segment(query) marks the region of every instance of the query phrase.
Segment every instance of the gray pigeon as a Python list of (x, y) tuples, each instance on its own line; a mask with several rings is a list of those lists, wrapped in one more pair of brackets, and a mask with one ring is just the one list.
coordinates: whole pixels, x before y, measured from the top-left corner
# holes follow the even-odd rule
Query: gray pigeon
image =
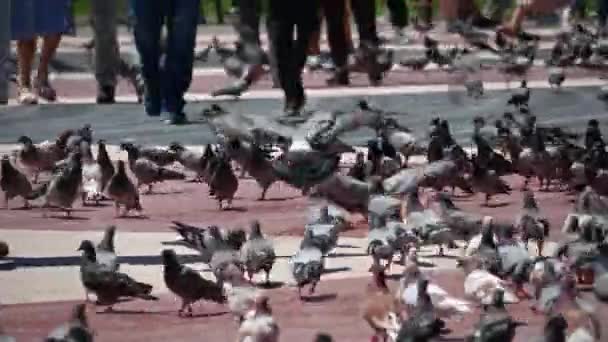
[(211, 259), (209, 265), (219, 285), (223, 288), (224, 281), (233, 277), (235, 270), (241, 275), (244, 271), (244, 266), (238, 250), (234, 250), (223, 241), (220, 244), (219, 248), (214, 251)]
[(538, 255), (541, 256), (545, 239), (549, 234), (549, 221), (544, 217), (540, 216), (540, 211), (536, 202), (534, 195), (531, 191), (525, 191), (524, 195), (522, 212), (518, 216), (515, 221), (515, 226), (522, 234), (522, 239), (527, 249), (529, 239), (535, 240), (537, 244)]
[(351, 177), (335, 173), (317, 186), (313, 191), (311, 196), (324, 198), (335, 205), (339, 206), (352, 213), (361, 213), (367, 216), (371, 187), (369, 183), (359, 181)]
[(172, 250), (167, 249), (162, 251), (164, 281), (168, 289), (182, 300), (182, 305), (178, 313), (180, 316), (184, 314), (192, 316), (192, 303), (202, 299), (212, 301), (218, 303), (224, 303), (226, 299), (220, 286), (213, 282), (205, 279), (197, 272), (190, 268), (179, 263), (176, 253)]
[(276, 258), (274, 247), (271, 241), (265, 238), (262, 234), (259, 221), (256, 220), (251, 223), (251, 231), (247, 242), (244, 243), (240, 250), (241, 259), (250, 280), (254, 279), (252, 275), (263, 270), (266, 274), (266, 284), (270, 283), (270, 274)]
[(110, 158), (106, 148), (106, 144), (104, 140), (99, 140), (98, 144), (97, 163), (101, 170), (101, 189), (105, 190), (110, 180), (115, 173), (115, 169), (111, 159)]
[(550, 69), (548, 80), (549, 84), (552, 89), (560, 89), (562, 85), (566, 78), (565, 74), (563, 69), (552, 69), (551, 71)]
[(209, 186), (216, 198), (218, 202), (219, 209), (222, 210), (222, 202), (226, 200), (231, 207), (234, 196), (238, 189), (239, 183), (237, 178), (232, 169), (229, 159), (225, 155), (221, 154), (212, 157), (207, 166), (209, 175)]
[(17, 140), (22, 146), (17, 155), (18, 162), (29, 172), (33, 174), (33, 182), (36, 183), (39, 173), (45, 171), (52, 171), (55, 167), (55, 163), (65, 158), (66, 156), (66, 141), (72, 133), (72, 131), (66, 131), (58, 137), (56, 141), (49, 143), (34, 144), (31, 138), (26, 136), (22, 136)]
[(254, 144), (234, 138), (227, 143), (226, 150), (228, 157), (232, 158), (237, 161), (243, 169), (255, 179), (258, 185), (262, 188), (262, 192), (258, 200), (264, 200), (268, 189), (277, 179), (273, 170), (272, 163), (266, 156), (263, 150)]
[(475, 99), (478, 99), (482, 97), (484, 93), (484, 88), (482, 80), (476, 79), (474, 80), (466, 80), (464, 84), (467, 94), (467, 96), (471, 97)]
[(100, 242), (96, 247), (96, 255), (97, 263), (106, 266), (107, 270), (117, 271), (120, 265), (119, 265), (115, 251), (114, 237), (116, 232), (116, 226), (110, 224), (105, 230), (103, 238)]
[(93, 138), (93, 131), (90, 124), (84, 124), (81, 128), (74, 130), (67, 140), (65, 148), (67, 152), (71, 152), (78, 151), (83, 141), (88, 144), (92, 144)]
[(97, 261), (95, 249), (93, 245), (90, 241), (84, 240), (79, 247), (83, 252), (80, 269), (81, 279), (83, 285), (85, 289), (96, 294), (97, 300), (96, 304), (101, 305), (108, 306), (107, 310), (111, 311), (113, 305), (120, 301), (121, 299), (134, 297), (146, 300), (158, 300), (158, 298), (150, 294), (153, 288), (151, 285), (135, 281), (134, 279), (123, 273), (118, 272), (106, 269), (105, 265), (100, 265)]
[(417, 281), (417, 295), (416, 304), (411, 315), (402, 325), (396, 339), (397, 342), (420, 341), (431, 341), (440, 336), (446, 325), (444, 321), (437, 317), (428, 289), (429, 281), (422, 278)]
[(542, 335), (537, 337), (532, 340), (532, 342), (566, 342), (566, 338), (567, 336), (566, 331), (568, 327), (568, 323), (562, 314), (550, 315), (552, 316), (547, 317), (545, 322)]
[(196, 175), (196, 180), (202, 180), (203, 175), (205, 171), (206, 166), (208, 159), (206, 158), (204, 153), (200, 153), (190, 150), (178, 142), (174, 142), (170, 144), (169, 150), (175, 151), (177, 157), (177, 161), (181, 164), (187, 169), (195, 173)]
[[(95, 339), (92, 337), (94, 336), (93, 332), (89, 327), (86, 315), (86, 308), (85, 304), (77, 304), (74, 308), (69, 321), (52, 330), (50, 334), (46, 337), (45, 342), (91, 342)], [(1, 337), (0, 341), (2, 341)]]
[(163, 167), (169, 165), (173, 163), (177, 160), (177, 154), (173, 151), (169, 149), (160, 148), (158, 147), (140, 146), (135, 145), (133, 142), (127, 141), (123, 141), (120, 145), (121, 149), (126, 151), (133, 150), (137, 150), (138, 157), (144, 158), (154, 163), (159, 166)]
[(315, 246), (320, 249), (324, 256), (330, 252), (336, 247), (338, 238), (338, 231), (339, 225), (332, 223), (327, 224), (317, 223), (312, 224), (307, 224), (305, 227), (304, 236), (306, 241), (303, 241), (302, 244), (311, 244)]
[(82, 178), (82, 168), (81, 155), (78, 151), (70, 154), (69, 160), (66, 168), (53, 177), (50, 181), (46, 190), (43, 207), (56, 206), (64, 210), (69, 218), (71, 216), (72, 206), (74, 202), (78, 197)]
[[(117, 217), (124, 216), (131, 210), (136, 210), (141, 213), (142, 209), (139, 194), (137, 189), (126, 173), (125, 166), (125, 162), (119, 159), (117, 166), (116, 172), (109, 181), (106, 188), (106, 192), (109, 198), (114, 201)], [(122, 215), (120, 212), (120, 207), (124, 205), (124, 211)]]
[(383, 269), (390, 269), (394, 255), (397, 250), (396, 245), (397, 241), (397, 237), (394, 230), (389, 230), (387, 227), (372, 228), (368, 233), (368, 240), (367, 253), (373, 258), (373, 266), (380, 267), (381, 265), (381, 261), (384, 260), (387, 262)]
[(137, 180), (137, 188), (139, 188), (143, 185), (148, 185), (148, 193), (152, 193), (152, 187), (154, 183), (170, 180), (181, 180), (185, 179), (185, 175), (183, 173), (160, 166), (156, 163), (140, 154), (140, 150), (135, 146), (131, 144), (127, 144), (122, 147), (127, 150), (130, 170), (135, 176)]
[(24, 207), (29, 207), (29, 203), (27, 198), (32, 194), (32, 187), (27, 177), (12, 165), (9, 159), (8, 155), (3, 155), (0, 164), (0, 188), (4, 193), (4, 206), (7, 210), (9, 207), (9, 200), (10, 200), (18, 196), (22, 197), (24, 201)]
[(525, 324), (520, 322), (514, 321), (506, 309), (504, 302), (504, 291), (501, 289), (497, 289), (494, 293), (493, 301), (491, 305), (485, 307), (481, 315), (480, 320), (476, 325), (474, 334), (469, 337), (468, 341), (473, 342), (509, 342), (513, 341), (516, 332), (516, 328)]
[(298, 293), (301, 300), (303, 298), (301, 291), (305, 285), (310, 285), (309, 293), (313, 294), (324, 270), (324, 260), (322, 252), (314, 245), (306, 243), (300, 246), (300, 248), (290, 260), (292, 273), (298, 288)]
[(483, 224), (484, 216), (474, 213), (464, 211), (458, 208), (446, 194), (438, 194), (439, 210), (439, 214), (441, 218), (452, 231), (455, 234), (463, 239), (467, 242), (475, 235), (479, 233)]

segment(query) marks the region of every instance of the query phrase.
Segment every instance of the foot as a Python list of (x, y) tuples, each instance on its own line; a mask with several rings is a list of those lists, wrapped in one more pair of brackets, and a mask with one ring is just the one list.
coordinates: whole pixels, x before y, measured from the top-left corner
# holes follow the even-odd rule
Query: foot
[(182, 125), (187, 123), (188, 121), (186, 115), (182, 113), (174, 113), (170, 114), (169, 119), (165, 120), (165, 123), (171, 125)]
[(35, 85), (37, 95), (41, 98), (45, 99), (46, 101), (53, 102), (55, 101), (57, 96), (56, 93), (55, 89), (51, 86), (48, 79), (36, 79), (34, 83)]
[(17, 99), (19, 104), (26, 105), (34, 105), (38, 103), (38, 99), (36, 95), (32, 90), (31, 87), (25, 86), (20, 86), (18, 90)]
[(154, 89), (153, 87), (145, 85), (144, 90), (144, 105), (146, 113), (149, 116), (156, 117), (160, 116), (161, 112), (161, 98), (160, 89)]
[(115, 87), (113, 86), (101, 86), (98, 90), (96, 101), (97, 104), (114, 104), (115, 102)]
[(334, 74), (331, 78), (327, 79), (326, 82), (328, 86), (348, 86), (350, 82), (349, 81), (349, 77), (347, 72), (342, 71), (338, 71), (334, 73)]

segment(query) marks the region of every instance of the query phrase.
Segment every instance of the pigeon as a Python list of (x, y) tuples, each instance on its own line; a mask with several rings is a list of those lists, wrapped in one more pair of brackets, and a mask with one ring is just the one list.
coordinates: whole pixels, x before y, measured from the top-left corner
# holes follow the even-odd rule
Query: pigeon
[(224, 240), (220, 240), (217, 249), (215, 249), (211, 258), (209, 265), (220, 287), (223, 287), (224, 280), (230, 278), (235, 274), (243, 274), (244, 270), (244, 266), (241, 260), (238, 248), (234, 249)]
[(484, 94), (484, 90), (483, 81), (479, 79), (475, 79), (473, 80), (466, 80), (464, 84), (467, 94), (467, 96), (477, 99), (481, 98)]
[(185, 179), (185, 175), (183, 173), (166, 168), (161, 166), (140, 154), (140, 150), (135, 146), (131, 144), (126, 144), (122, 146), (127, 150), (130, 170), (135, 176), (137, 180), (137, 186), (138, 190), (142, 185), (148, 185), (148, 193), (152, 193), (152, 189), (153, 183), (169, 180), (181, 180)]
[(93, 131), (90, 124), (84, 124), (81, 128), (74, 130), (67, 140), (65, 148), (67, 152), (80, 151), (81, 146), (83, 142), (91, 146), (93, 139)]
[(83, 251), (82, 259), (80, 269), (82, 283), (85, 289), (96, 294), (97, 298), (96, 305), (101, 305), (108, 306), (107, 310), (111, 311), (113, 305), (125, 297), (129, 298), (132, 297), (148, 300), (158, 300), (158, 298), (150, 294), (152, 290), (152, 286), (144, 283), (138, 282), (124, 273), (108, 270), (104, 266), (97, 263), (96, 253), (92, 243), (85, 240), (80, 246), (79, 250)]
[(434, 244), (439, 246), (439, 255), (444, 256), (444, 244), (449, 248), (456, 248), (455, 241), (456, 237), (439, 215), (430, 209), (424, 208), (420, 202), (417, 191), (410, 194), (407, 201), (407, 209), (405, 221), (408, 228), (416, 232), (417, 236), (422, 240), (424, 244)]
[(103, 177), (101, 165), (93, 158), (90, 145), (84, 141), (81, 144), (80, 149), (82, 153), (82, 202), (83, 206), (87, 205), (89, 200), (93, 200), (97, 206), (103, 195)]
[(44, 142), (40, 144), (34, 144), (31, 138), (22, 135), (18, 140), (18, 142), (23, 145), (17, 154), (18, 163), (22, 165), (29, 173), (33, 174), (33, 183), (37, 183), (39, 173), (45, 171), (52, 171), (55, 167), (55, 163), (60, 160), (64, 159), (67, 155), (65, 151), (67, 140), (72, 133), (71, 131), (67, 131), (67, 133), (60, 135), (55, 142)]
[(182, 305), (178, 313), (179, 316), (184, 315), (192, 316), (192, 304), (197, 301), (203, 299), (223, 304), (226, 300), (222, 287), (217, 284), (202, 277), (199, 273), (188, 267), (180, 264), (174, 250), (165, 249), (161, 253), (163, 261), (163, 275), (165, 283), (168, 289), (182, 300)]
[(228, 143), (226, 147), (226, 151), (228, 156), (236, 160), (244, 170), (251, 175), (262, 189), (262, 192), (258, 200), (264, 200), (268, 189), (277, 179), (273, 170), (271, 161), (267, 159), (264, 153), (259, 147), (254, 144), (243, 141), (233, 137)]
[(419, 279), (416, 284), (416, 290), (417, 294), (416, 303), (412, 313), (402, 325), (395, 341), (428, 341), (438, 337), (442, 334), (442, 330), (446, 327), (446, 323), (441, 319), (437, 317), (436, 310), (433, 304), (431, 296), (428, 291), (429, 282), (425, 279)]
[(457, 207), (447, 195), (443, 194), (438, 194), (439, 210), (439, 215), (452, 232), (467, 242), (475, 235), (479, 233), (483, 224), (484, 216), (477, 214), (463, 211)]
[(401, 66), (412, 69), (414, 71), (419, 71), (424, 69), (430, 62), (431, 51), (427, 49), (424, 56), (414, 56), (401, 60), (399, 63)]
[(520, 87), (514, 91), (511, 95), (510, 99), (508, 100), (507, 104), (515, 106), (520, 109), (523, 106), (527, 107), (529, 103), (530, 97), (530, 90), (527, 86), (527, 80), (522, 80)]
[(128, 141), (124, 141), (120, 144), (120, 148), (128, 152), (132, 150), (136, 150), (137, 158), (144, 158), (152, 162), (161, 167), (164, 167), (171, 164), (175, 162), (177, 158), (177, 154), (173, 151), (167, 149), (155, 147), (141, 147), (136, 145), (132, 142)]
[(558, 313), (547, 317), (545, 321), (542, 335), (537, 337), (532, 340), (534, 342), (566, 342), (568, 324), (566, 320), (563, 315)]
[(395, 338), (399, 329), (400, 321), (398, 315), (398, 311), (397, 304), (386, 283), (386, 275), (383, 267), (372, 267), (373, 281), (367, 288), (365, 300), (363, 307), (363, 318), (374, 331), (374, 336), (371, 340), (386, 340), (391, 337)]
[(479, 257), (473, 256), (475, 257), (466, 257), (459, 260), (458, 263), (459, 267), (462, 267), (465, 273), (464, 289), (466, 297), (486, 305), (491, 303), (493, 294), (499, 290), (505, 292), (505, 301), (508, 303), (518, 303), (519, 301), (518, 297), (513, 293), (507, 289), (508, 285), (507, 281), (504, 280), (484, 269), (481, 269), (482, 265), (482, 261)]
[(8, 155), (3, 155), (0, 164), (0, 188), (4, 193), (4, 207), (9, 210), (9, 200), (10, 200), (18, 196), (22, 197), (24, 201), (24, 207), (29, 207), (29, 203), (27, 198), (31, 195), (33, 189), (27, 177), (12, 165)]
[(111, 271), (118, 271), (120, 265), (117, 260), (117, 256), (115, 250), (114, 238), (116, 230), (116, 226), (110, 225), (105, 229), (103, 238), (100, 242), (95, 248), (96, 256), (97, 263), (104, 266)]
[(256, 220), (251, 223), (251, 231), (247, 242), (245, 242), (241, 248), (241, 260), (244, 265), (249, 278), (251, 281), (253, 278), (253, 274), (262, 271), (266, 272), (266, 284), (269, 284), (270, 280), (270, 274), (276, 258), (274, 247), (271, 241), (265, 238), (262, 234), (259, 221)]
[(367, 215), (371, 184), (359, 181), (351, 177), (335, 173), (317, 186), (309, 196), (323, 198), (336, 205), (352, 213), (361, 213)]
[[(298, 294), (300, 299), (303, 299), (301, 291), (305, 285), (310, 285), (309, 294), (313, 294), (324, 270), (324, 262), (323, 253), (316, 246), (307, 243), (302, 246), (290, 260), (292, 274), (295, 280), (295, 282), (298, 288)], [(306, 241), (306, 236), (304, 240)]]
[(485, 194), (485, 206), (489, 206), (489, 202), (492, 196), (498, 194), (510, 194), (511, 190), (510, 186), (493, 171), (484, 168), (474, 162), (473, 165), (473, 171), (470, 179), (474, 190)]
[(253, 310), (248, 313), (243, 321), (242, 321), (237, 334), (237, 341), (246, 342), (260, 341), (269, 342), (279, 342), (280, 329), (275, 319), (273, 318), (271, 309), (268, 302), (269, 298), (265, 294), (256, 298)]
[(498, 290), (493, 293), (493, 299), (491, 304), (486, 306), (481, 314), (480, 320), (476, 325), (474, 334), (470, 336), (469, 341), (474, 342), (479, 342), (502, 341), (509, 342), (513, 341), (516, 332), (516, 328), (525, 324), (521, 322), (514, 321), (506, 309), (504, 301), (504, 291)]
[(315, 223), (305, 225), (304, 238), (307, 241), (302, 241), (302, 245), (311, 244), (315, 246), (320, 249), (324, 256), (330, 252), (336, 247), (338, 238), (338, 231), (339, 225), (332, 223)]
[[(141, 205), (138, 190), (126, 173), (125, 166), (125, 162), (121, 160), (118, 160), (116, 172), (109, 181), (106, 188), (106, 192), (109, 198), (114, 201), (116, 212), (116, 217), (126, 216), (130, 210), (135, 210), (141, 213), (143, 209)], [(120, 206), (124, 206), (124, 211), (121, 215), (120, 210)]]
[(49, 182), (44, 195), (44, 202), (43, 207), (47, 208), (52, 205), (60, 208), (65, 211), (67, 216), (71, 217), (72, 206), (76, 199), (80, 193), (80, 189), (82, 178), (82, 164), (80, 152), (72, 152), (69, 157), (67, 167), (52, 178)]
[(522, 232), (522, 239), (527, 249), (528, 240), (531, 239), (535, 240), (537, 244), (538, 255), (541, 256), (545, 239), (549, 234), (549, 223), (547, 218), (540, 216), (540, 211), (533, 194), (531, 191), (525, 191), (524, 195), (522, 212), (517, 217), (515, 223), (516, 229)]
[[(436, 284), (429, 283), (427, 291), (431, 298), (433, 306), (434, 306), (438, 315), (444, 317), (448, 317), (457, 314), (464, 314), (472, 311), (471, 304), (467, 301), (450, 296), (448, 292)], [(398, 300), (412, 311), (411, 309), (416, 307), (418, 295), (418, 280), (423, 279), (422, 273), (418, 270), (412, 274), (411, 270), (417, 268), (417, 255), (414, 248), (412, 248), (407, 259), (407, 269), (408, 273), (406, 275), (404, 269), (404, 276), (400, 282)], [(410, 263), (415, 265), (409, 265)]]
[(368, 233), (368, 239), (367, 252), (373, 259), (373, 267), (381, 267), (381, 260), (386, 260), (387, 262), (383, 269), (390, 269), (394, 254), (397, 249), (396, 247), (397, 237), (394, 231), (388, 229), (388, 227), (372, 228)]
[[(94, 334), (92, 330), (90, 329), (86, 315), (86, 308), (85, 304), (77, 304), (73, 309), (71, 316), (69, 321), (59, 326), (52, 330), (45, 340), (45, 342), (92, 342)], [(0, 341), (2, 341), (1, 337)]]
[(101, 170), (101, 189), (105, 191), (108, 184), (115, 172), (114, 164), (112, 162), (107, 151), (106, 146), (105, 140), (99, 140), (98, 144), (97, 163)]
[(205, 156), (205, 153), (198, 153), (194, 151), (188, 149), (178, 142), (174, 142), (170, 144), (169, 150), (176, 152), (177, 157), (177, 161), (181, 164), (187, 169), (195, 173), (196, 175), (196, 180), (202, 180), (203, 174), (205, 171), (208, 160)]
[(235, 194), (237, 192), (239, 183), (237, 178), (232, 169), (230, 162), (224, 154), (212, 157), (207, 166), (209, 173), (209, 187), (213, 192), (218, 202), (219, 209), (222, 210), (223, 208), (222, 204), (225, 199), (230, 207)]
[(561, 69), (551, 69), (549, 75), (548, 82), (552, 89), (556, 88), (560, 89), (562, 85), (566, 78), (564, 71)]

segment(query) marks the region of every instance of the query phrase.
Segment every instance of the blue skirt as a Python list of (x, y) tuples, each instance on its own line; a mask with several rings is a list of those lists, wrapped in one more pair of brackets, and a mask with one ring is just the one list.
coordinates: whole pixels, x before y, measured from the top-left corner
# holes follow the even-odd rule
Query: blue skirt
[(69, 32), (72, 28), (73, 24), (71, 6), (71, 0), (18, 0), (11, 2), (11, 38), (14, 40), (23, 40), (51, 34), (61, 34)]

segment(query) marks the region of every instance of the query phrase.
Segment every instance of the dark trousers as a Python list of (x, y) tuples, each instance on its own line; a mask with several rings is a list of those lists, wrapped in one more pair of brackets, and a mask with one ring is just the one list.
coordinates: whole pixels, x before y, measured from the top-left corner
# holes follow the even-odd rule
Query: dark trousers
[(608, 0), (598, 0), (598, 19), (600, 27), (601, 28), (605, 28), (606, 23), (608, 15)]
[[(284, 92), (287, 102), (300, 101), (304, 96), (304, 90), (301, 77), (307, 54), (307, 49), (312, 34), (318, 25), (318, 12), (319, 0), (301, 0), (296, 1), (276, 0), (269, 0), (269, 29), (272, 40), (273, 51), (276, 53), (278, 73), (280, 85)], [(294, 32), (298, 33), (294, 40)]]
[(360, 43), (367, 42), (368, 44), (377, 45), (379, 41), (377, 34), (375, 10), (375, 0), (351, 0), (351, 7), (356, 24), (359, 35)]
[[(182, 0), (164, 1), (132, 0), (135, 17), (135, 43), (141, 58), (143, 75), (147, 90), (146, 103), (146, 111), (150, 114), (159, 114), (162, 100), (164, 99), (166, 108), (169, 113), (181, 114), (185, 103), (182, 97), (190, 85), (192, 78), (194, 51), (198, 18), (199, 14), (200, 0)], [(163, 71), (160, 66), (161, 46), (161, 29), (165, 23), (167, 27), (167, 40), (166, 57)]]
[(350, 47), (347, 38), (345, 30), (346, 20), (346, 0), (321, 0), (321, 5), (326, 21), (328, 41), (329, 43), (331, 56), (334, 63), (338, 69), (345, 68), (347, 63), (347, 58)]
[(390, 21), (393, 26), (401, 29), (405, 28), (408, 24), (409, 14), (407, 5), (405, 0), (386, 0), (386, 4), (389, 11), (390, 17)]

